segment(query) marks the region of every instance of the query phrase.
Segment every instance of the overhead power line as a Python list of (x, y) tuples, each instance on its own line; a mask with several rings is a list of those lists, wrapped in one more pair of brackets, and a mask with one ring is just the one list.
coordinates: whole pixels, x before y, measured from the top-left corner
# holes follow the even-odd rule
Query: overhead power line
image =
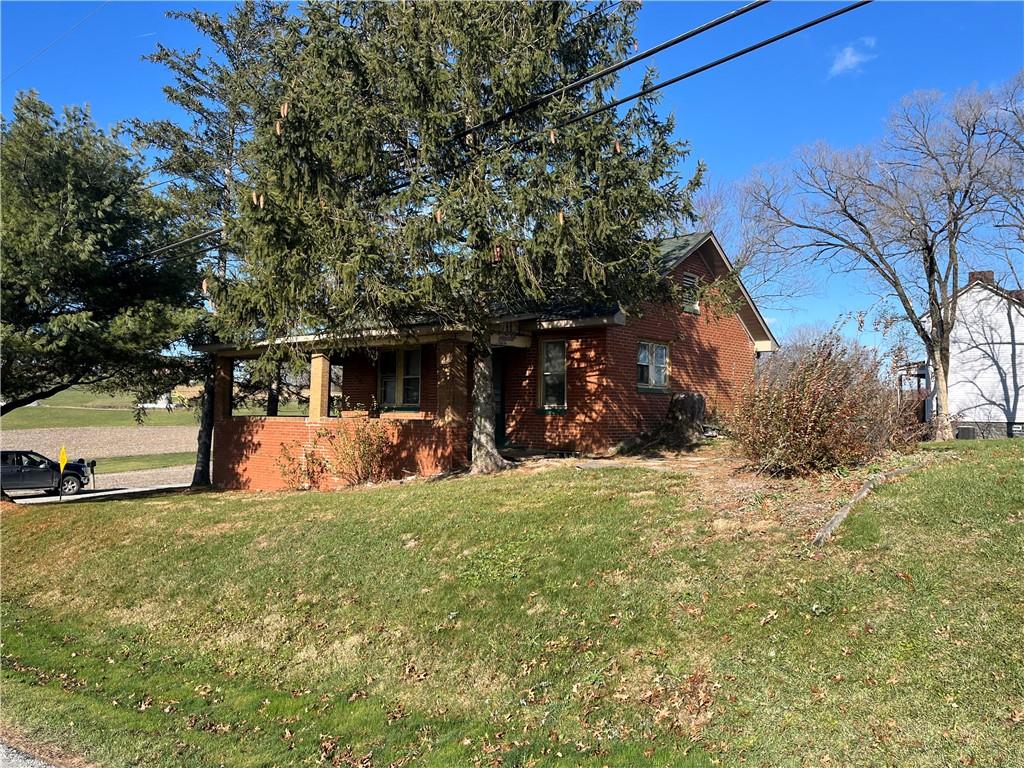
[(39, 58), (68, 36), (108, 4), (112, 0), (103, 0), (103, 2), (58, 36), (12, 71), (6, 74), (0, 82), (5, 83), (9, 79)]
[(204, 239), (209, 236), (220, 232), (222, 228), (218, 227), (163, 246), (147, 253), (141, 255), (140, 259), (154, 256), (171, 249), (200, 240)]
[[(512, 148), (524, 145), (540, 136), (574, 124), (650, 94), (736, 59), (849, 12), (870, 4), (874, 0), (861, 0), (850, 5), (809, 21), (681, 74), (564, 121), (546, 127), (530, 135), (510, 143), (502, 148)], [(383, 195), (388, 195), (410, 186), (410, 180), (384, 191)], [(463, 165), (469, 164), (467, 160)]]
[[(586, 119), (618, 107), (626, 103), (651, 94), (667, 87), (736, 59), (779, 41), (842, 15), (870, 4), (874, 0), (861, 0), (850, 5), (790, 29), (669, 79), (653, 85), (597, 108), (544, 129), (544, 133), (566, 127)], [(532, 136), (515, 142), (515, 146), (536, 137)]]
[(507, 111), (499, 117), (489, 119), (457, 133), (452, 139), (462, 138), (476, 131), (497, 125), (525, 112), (540, 106), (554, 98), (579, 89), (695, 37), (767, 4), (771, 0), (757, 0), (712, 20), (617, 63), (613, 64), (582, 78), (544, 93), (519, 106)]
[[(874, 0), (861, 0), (850, 5), (816, 18), (671, 78), (663, 81), (559, 123), (549, 126), (538, 132), (511, 143), (509, 147), (521, 146), (540, 135), (573, 125), (584, 120), (661, 90), (684, 80), (705, 72), (840, 16), (870, 4)], [(216, 228), (164, 246), (134, 259), (148, 258), (176, 247), (219, 233), (222, 229)], [(173, 258), (199, 255), (220, 246), (219, 242), (195, 252)], [(384, 195), (392, 194), (409, 186), (411, 182), (407, 181), (397, 186), (385, 191)], [(759, 0), (759, 2), (749, 4), (738, 11), (750, 10), (763, 4), (769, 0)]]

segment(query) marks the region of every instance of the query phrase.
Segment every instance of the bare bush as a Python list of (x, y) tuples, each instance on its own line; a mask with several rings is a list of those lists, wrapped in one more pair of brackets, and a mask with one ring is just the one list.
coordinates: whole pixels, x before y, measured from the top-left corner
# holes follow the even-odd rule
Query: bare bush
[(331, 455), (331, 464), (336, 475), (349, 485), (359, 485), (388, 480), (391, 463), (390, 459), (393, 448), (391, 434), (385, 422), (376, 418), (361, 418), (353, 420), (353, 427), (350, 433), (333, 432), (328, 435), (328, 442)]
[(298, 441), (293, 441), (282, 445), (275, 462), (287, 487), (292, 490), (318, 489), (331, 468), (320, 447), (320, 440), (328, 434), (322, 429), (316, 433), (308, 444)]
[(730, 418), (730, 428), (745, 454), (761, 472), (787, 475), (820, 472), (864, 463), (888, 449), (903, 448), (913, 444), (920, 431), (911, 411), (900, 403), (896, 387), (882, 376), (882, 363), (874, 351), (845, 340), (835, 332), (830, 332), (794, 352), (777, 356), (760, 369), (757, 379)]

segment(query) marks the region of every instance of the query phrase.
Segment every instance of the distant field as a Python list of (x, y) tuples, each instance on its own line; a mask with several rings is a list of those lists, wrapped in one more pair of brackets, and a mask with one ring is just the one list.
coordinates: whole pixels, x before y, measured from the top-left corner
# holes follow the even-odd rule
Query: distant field
[(100, 474), (154, 469), (192, 464), (196, 461), (195, 451), (170, 453), (112, 457), (97, 460), (96, 472)]
[[(133, 399), (126, 395), (112, 396), (74, 388), (39, 402), (39, 406), (30, 406), (17, 409), (0, 420), (0, 429), (9, 430), (55, 428), (132, 426), (136, 424), (133, 409)], [(143, 423), (148, 426), (182, 426), (196, 424), (196, 416), (189, 410), (182, 409), (171, 412), (162, 409), (154, 409), (147, 412)]]

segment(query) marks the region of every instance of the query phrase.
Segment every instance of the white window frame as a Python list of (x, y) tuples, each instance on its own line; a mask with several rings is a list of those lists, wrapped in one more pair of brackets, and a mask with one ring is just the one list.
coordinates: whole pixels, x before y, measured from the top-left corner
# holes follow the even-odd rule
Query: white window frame
[[(539, 373), (538, 380), (538, 399), (540, 408), (546, 410), (559, 410), (567, 407), (568, 395), (568, 381), (567, 377), (568, 357), (568, 347), (566, 339), (547, 339), (541, 341), (538, 350), (539, 354), (538, 369)], [(547, 404), (546, 379), (548, 375), (557, 374), (557, 371), (546, 371), (546, 347), (553, 344), (561, 345), (563, 350), (562, 361), (562, 400), (560, 404)]]
[[(422, 371), (423, 361), (422, 346), (404, 347), (382, 350), (378, 353), (377, 368), (377, 389), (378, 407), (382, 410), (419, 410), (422, 400)], [(416, 377), (419, 379), (418, 398), (417, 402), (405, 402), (404, 397), (404, 385), (406, 377), (405, 366), (405, 357), (408, 352), (418, 352), (420, 356), (420, 370)], [(395, 403), (386, 403), (383, 399), (383, 383), (384, 379), (381, 366), (381, 357), (385, 354), (395, 354)]]
[[(639, 341), (637, 347), (637, 386), (642, 389), (669, 390), (671, 377), (671, 363), (670, 346), (667, 342), (647, 341)], [(656, 363), (658, 347), (665, 349), (664, 383), (656, 383), (656, 375), (658, 367)], [(641, 381), (639, 367), (644, 364), (647, 369), (647, 381)], [(648, 363), (641, 363), (641, 350), (646, 350)]]

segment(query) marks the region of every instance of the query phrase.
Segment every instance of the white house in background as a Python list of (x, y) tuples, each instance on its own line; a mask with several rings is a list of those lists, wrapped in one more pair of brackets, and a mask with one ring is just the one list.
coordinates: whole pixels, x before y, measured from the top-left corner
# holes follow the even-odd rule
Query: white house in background
[[(992, 271), (970, 272), (968, 283), (958, 293), (957, 314), (950, 345), (949, 406), (956, 425), (958, 438), (985, 437), (1024, 437), (1024, 291), (1010, 291), (997, 286)], [(933, 409), (930, 402), (926, 412), (930, 418)]]

